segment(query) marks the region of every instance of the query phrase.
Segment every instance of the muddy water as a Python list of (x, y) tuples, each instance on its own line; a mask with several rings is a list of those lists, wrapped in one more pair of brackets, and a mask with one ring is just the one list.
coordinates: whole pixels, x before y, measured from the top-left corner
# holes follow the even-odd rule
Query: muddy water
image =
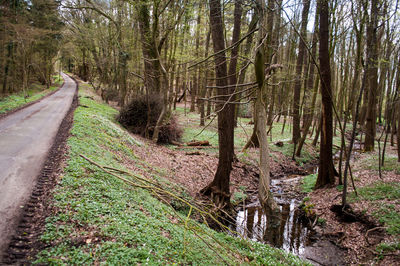
[(307, 260), (315, 265), (343, 265), (344, 252), (334, 244), (318, 235), (315, 231), (310, 229), (302, 220), (301, 211), (298, 206), (302, 203), (299, 196), (289, 191), (294, 191), (294, 187), (302, 180), (302, 175), (297, 177), (282, 179), (275, 179), (271, 180), (271, 189), (274, 194), (274, 198), (280, 209), (279, 213), (266, 213), (257, 201), (246, 206), (238, 211), (236, 222), (236, 231), (242, 236), (258, 242), (267, 243), (273, 246), (295, 254)]

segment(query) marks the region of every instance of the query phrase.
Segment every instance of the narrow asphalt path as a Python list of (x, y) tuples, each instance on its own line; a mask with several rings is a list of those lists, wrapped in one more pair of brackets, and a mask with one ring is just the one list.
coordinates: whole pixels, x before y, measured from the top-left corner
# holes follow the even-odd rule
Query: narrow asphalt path
[(22, 207), (30, 196), (47, 154), (51, 147), (60, 125), (71, 105), (76, 88), (75, 82), (65, 74), (62, 74), (65, 82), (62, 88), (52, 95), (28, 107), (10, 115), (0, 120), (0, 258), (6, 250), (10, 238), (14, 232), (20, 217), (22, 211)]

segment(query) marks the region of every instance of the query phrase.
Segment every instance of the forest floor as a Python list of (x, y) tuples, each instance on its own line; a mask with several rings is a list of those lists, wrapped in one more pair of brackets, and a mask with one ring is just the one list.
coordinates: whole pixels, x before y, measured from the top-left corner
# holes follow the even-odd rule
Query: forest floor
[[(397, 161), (397, 147), (388, 146), (385, 153), (385, 165), (382, 169), (382, 179), (379, 178), (377, 145), (375, 152), (365, 153), (360, 150), (356, 150), (351, 165), (358, 196), (356, 196), (350, 180), (348, 201), (352, 208), (352, 214), (357, 218), (350, 219), (331, 210), (333, 205), (340, 205), (343, 186), (337, 184), (332, 187), (312, 191), (317, 175), (312, 173), (317, 165), (317, 148), (306, 143), (302, 156), (295, 161), (291, 159), (293, 146), (290, 142), (290, 129), (286, 129), (285, 134), (281, 134), (282, 124), (278, 123), (273, 127), (270, 145), (270, 163), (272, 179), (289, 179), (294, 176), (304, 176), (304, 180), (285, 187), (285, 193), (304, 199), (304, 209), (313, 221), (313, 228), (319, 236), (328, 239), (346, 252), (346, 263), (355, 265), (366, 264), (395, 265), (399, 263), (400, 255), (400, 165)], [(185, 146), (177, 147), (169, 145), (163, 146), (147, 143), (152, 148), (135, 147), (135, 152), (149, 164), (165, 169), (164, 177), (175, 183), (182, 185), (191, 196), (200, 199), (199, 190), (207, 185), (212, 179), (217, 167), (217, 131), (215, 122), (211, 123), (205, 128), (199, 126), (198, 113), (188, 113), (182, 105), (178, 105), (176, 113), (184, 130), (183, 142), (208, 140), (212, 146), (198, 149)], [(258, 149), (241, 150), (251, 133), (252, 127), (249, 119), (240, 119), (240, 124), (235, 133), (235, 153), (238, 160), (234, 164), (231, 176), (231, 186), (232, 204), (242, 204), (243, 198), (248, 203), (257, 202), (258, 171), (257, 167)], [(139, 171), (128, 159), (124, 164), (132, 170)], [(151, 175), (152, 169), (148, 171), (142, 171), (142, 175)], [(338, 148), (340, 142), (339, 138), (335, 137), (334, 142)], [(274, 144), (279, 142), (284, 145), (280, 147)], [(338, 256), (328, 252), (326, 256)]]
[[(193, 201), (205, 201), (198, 192), (213, 179), (218, 160), (218, 137), (215, 119), (205, 128), (199, 126), (199, 114), (187, 111), (189, 106), (178, 105), (176, 112), (180, 124), (184, 130), (182, 142), (207, 140), (212, 145), (199, 148), (171, 145), (157, 145), (137, 135), (128, 135), (115, 124), (114, 118), (116, 111), (97, 103), (99, 97), (92, 92), (87, 84), (81, 83), (80, 106), (76, 112), (74, 126), (68, 144), (70, 148), (65, 170), (58, 173), (59, 184), (54, 191), (54, 197), (45, 207), (49, 216), (41, 229), (38, 248), (39, 254), (29, 258), (37, 263), (71, 263), (82, 264), (147, 262), (156, 264), (171, 263), (241, 263), (298, 265), (304, 263), (278, 249), (266, 249), (267, 245), (259, 245), (255, 242), (242, 242), (218, 233), (212, 233), (184, 217), (191, 217), (192, 209), (176, 200), (168, 200), (167, 207), (145, 191), (130, 188), (78, 157), (81, 153), (103, 165), (126, 170), (170, 188), (179, 197)], [(282, 123), (276, 123), (271, 131), (270, 148), (271, 177), (275, 180), (297, 180), (283, 187), (284, 193), (304, 201), (303, 210), (308, 215), (317, 237), (323, 237), (344, 250), (347, 264), (366, 264), (397, 265), (399, 260), (400, 170), (394, 148), (388, 147), (386, 154), (386, 164), (383, 170), (383, 181), (377, 174), (376, 153), (359, 153), (353, 160), (352, 169), (358, 196), (354, 196), (350, 185), (349, 201), (354, 214), (359, 215), (362, 219), (345, 221), (331, 210), (332, 204), (339, 204), (342, 186), (338, 186), (312, 191), (315, 182), (318, 150), (306, 142), (302, 156), (295, 161), (291, 160), (292, 150), (290, 125), (282, 135)], [(231, 201), (236, 208), (250, 204), (257, 204), (258, 169), (257, 165), (258, 149), (241, 150), (252, 131), (251, 119), (243, 118), (235, 130), (235, 151), (236, 159), (231, 176)], [(336, 137), (333, 142), (337, 148), (340, 144), (340, 139)], [(336, 253), (327, 251), (326, 256), (341, 256)], [(196, 250), (205, 250), (199, 258)], [(170, 211), (170, 205), (178, 212)], [(234, 248), (233, 254), (229, 247)]]
[[(305, 205), (311, 207), (314, 213), (323, 224), (316, 229), (323, 235), (331, 236), (336, 243), (347, 250), (346, 262), (356, 265), (362, 264), (399, 265), (400, 261), (400, 164), (397, 160), (397, 147), (388, 146), (385, 155), (385, 165), (382, 169), (382, 180), (379, 176), (378, 155), (377, 151), (368, 153), (358, 153), (352, 161), (352, 169), (357, 196), (349, 179), (349, 189), (348, 202), (352, 208), (338, 215), (338, 207), (341, 203), (343, 186), (337, 184), (333, 187), (314, 191), (309, 194)], [(336, 204), (336, 210), (331, 208)]]

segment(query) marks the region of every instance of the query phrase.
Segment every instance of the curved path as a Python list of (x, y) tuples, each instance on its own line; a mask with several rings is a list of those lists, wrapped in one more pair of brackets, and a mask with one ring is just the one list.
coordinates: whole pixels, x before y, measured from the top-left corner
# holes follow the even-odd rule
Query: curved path
[(74, 81), (66, 75), (62, 74), (65, 81), (64, 85), (57, 92), (50, 96), (43, 99), (37, 103), (14, 113), (0, 120), (0, 258), (7, 246), (9, 239), (13, 234), (21, 213), (22, 207), (30, 196), (47, 154), (52, 145), (54, 139), (61, 123), (70, 108), (76, 89), (76, 85)]

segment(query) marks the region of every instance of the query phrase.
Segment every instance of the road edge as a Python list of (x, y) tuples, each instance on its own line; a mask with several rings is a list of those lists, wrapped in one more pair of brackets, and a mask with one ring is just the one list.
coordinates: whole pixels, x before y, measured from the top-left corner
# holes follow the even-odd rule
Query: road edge
[(15, 232), (9, 241), (8, 247), (5, 251), (0, 261), (0, 264), (7, 264), (20, 265), (31, 264), (33, 257), (44, 245), (39, 238), (44, 229), (46, 219), (51, 210), (50, 201), (53, 194), (52, 191), (59, 181), (59, 176), (63, 169), (62, 163), (66, 160), (67, 156), (65, 151), (68, 149), (67, 142), (73, 123), (74, 112), (79, 103), (78, 95), (79, 85), (75, 78), (68, 75), (75, 83), (76, 88), (70, 108), (61, 123), (53, 143), (46, 156), (46, 158), (39, 174), (36, 178), (36, 184), (29, 199), (24, 206), (18, 222)]

